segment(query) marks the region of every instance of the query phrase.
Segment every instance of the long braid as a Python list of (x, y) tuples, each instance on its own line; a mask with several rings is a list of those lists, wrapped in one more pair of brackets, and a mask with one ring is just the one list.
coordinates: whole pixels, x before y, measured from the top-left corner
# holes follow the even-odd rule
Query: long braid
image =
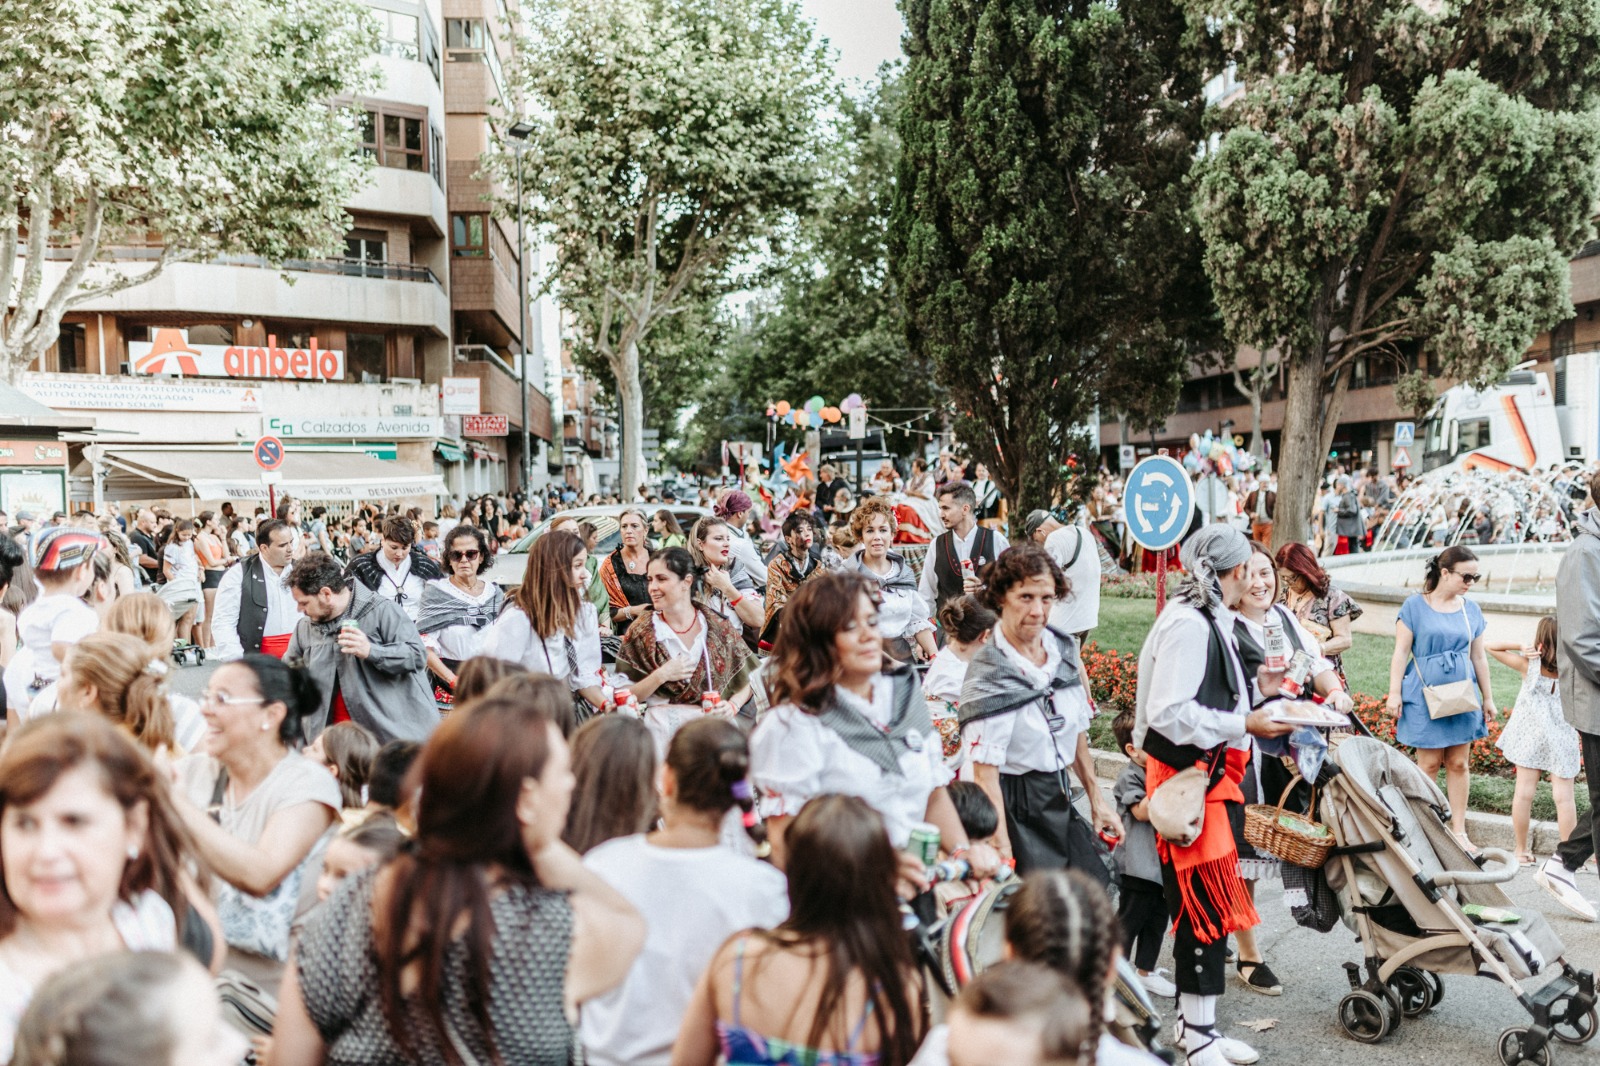
[(1095, 882), (1078, 871), (1052, 870), (1030, 874), (1006, 910), (1005, 935), (1018, 958), (1042, 963), (1074, 980), (1084, 991), (1091, 1006), (1091, 1046), (1097, 1043), (1103, 1027), (1103, 1011), (1110, 968), (1121, 941), (1121, 924), (1106, 892)]

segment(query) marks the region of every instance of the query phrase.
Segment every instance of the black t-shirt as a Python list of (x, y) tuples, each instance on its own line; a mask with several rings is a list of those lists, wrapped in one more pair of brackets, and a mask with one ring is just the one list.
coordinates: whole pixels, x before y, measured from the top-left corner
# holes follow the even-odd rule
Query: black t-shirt
[(140, 548), (141, 554), (139, 561), (139, 565), (151, 580), (158, 580), (161, 570), (161, 563), (153, 538), (143, 531), (135, 528), (130, 535), (130, 540)]
[(826, 483), (819, 482), (816, 491), (815, 502), (818, 509), (831, 508), (838, 493), (846, 488), (844, 481), (837, 477)]

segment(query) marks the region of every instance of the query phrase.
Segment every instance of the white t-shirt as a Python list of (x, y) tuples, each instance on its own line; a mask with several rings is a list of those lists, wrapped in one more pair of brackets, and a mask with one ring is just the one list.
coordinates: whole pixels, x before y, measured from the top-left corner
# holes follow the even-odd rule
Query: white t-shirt
[(622, 985), (603, 996), (583, 1004), (579, 1033), (591, 1066), (666, 1066), (697, 980), (725, 939), (746, 928), (773, 928), (789, 915), (786, 878), (773, 867), (720, 846), (691, 849), (664, 848), (649, 844), (643, 834), (610, 840), (584, 855), (584, 864), (637, 908), (648, 925), (645, 944)]
[(1101, 566), (1098, 548), (1092, 533), (1080, 525), (1073, 524), (1054, 531), (1045, 539), (1044, 548), (1064, 571), (1071, 589), (1069, 595), (1056, 603), (1050, 613), (1050, 625), (1073, 636), (1097, 626), (1100, 595)]
[(174, 541), (166, 545), (163, 551), (163, 559), (172, 566), (173, 572), (170, 580), (176, 581), (185, 580), (199, 582), (199, 564), (193, 539), (185, 542)]
[(23, 610), (16, 621), (20, 647), (5, 670), (4, 679), (8, 706), (15, 714), (26, 715), (35, 694), (60, 678), (60, 666), (51, 649), (54, 643), (73, 644), (99, 630), (99, 615), (79, 598), (63, 593), (44, 594)]
[[(1163, 1061), (1147, 1051), (1124, 1044), (1109, 1032), (1102, 1032), (1094, 1059), (1096, 1066), (1155, 1066)], [(931, 1028), (916, 1056), (911, 1061), (907, 1066), (949, 1066), (948, 1048), (949, 1028), (947, 1024), (940, 1024)]]
[[(790, 703), (772, 708), (752, 733), (751, 777), (763, 792), (760, 808), (764, 817), (795, 816), (812, 797), (833, 792), (861, 797), (883, 817), (892, 845), (905, 848), (912, 826), (923, 821), (931, 792), (947, 784), (955, 776), (945, 763), (938, 733), (908, 740), (899, 758), (900, 774), (891, 776), (872, 760), (850, 748), (842, 738), (817, 717)], [(842, 705), (863, 715), (881, 728), (892, 720), (892, 683), (881, 675), (873, 681), (872, 700), (866, 701), (837, 686), (834, 691)]]

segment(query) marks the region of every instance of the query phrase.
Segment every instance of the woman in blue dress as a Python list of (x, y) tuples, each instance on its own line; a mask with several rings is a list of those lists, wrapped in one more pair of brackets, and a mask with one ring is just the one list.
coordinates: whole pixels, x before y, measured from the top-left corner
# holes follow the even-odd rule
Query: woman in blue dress
[[(1472, 742), (1487, 735), (1487, 719), (1496, 717), (1484, 636), (1486, 624), (1481, 610), (1465, 596), (1482, 575), (1476, 555), (1464, 546), (1452, 546), (1429, 560), (1422, 593), (1409, 596), (1399, 612), (1387, 703), (1388, 710), (1398, 716), (1396, 736), (1399, 743), (1416, 748), (1416, 764), (1433, 780), (1441, 767), (1445, 768), (1453, 834), (1469, 853), (1475, 852), (1465, 827), (1469, 784), (1469, 750)], [(1435, 688), (1468, 681), (1467, 694), (1476, 696), (1477, 707), (1440, 717), (1431, 716), (1424, 685)]]

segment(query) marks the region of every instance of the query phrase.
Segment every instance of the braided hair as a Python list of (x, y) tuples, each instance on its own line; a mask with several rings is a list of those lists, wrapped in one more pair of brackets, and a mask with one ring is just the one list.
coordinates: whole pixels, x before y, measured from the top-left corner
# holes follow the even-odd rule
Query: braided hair
[(1121, 927), (1116, 910), (1101, 886), (1079, 871), (1050, 870), (1031, 873), (1008, 903), (1004, 924), (1005, 939), (1020, 960), (1042, 963), (1074, 980), (1084, 991), (1091, 1006), (1092, 1030), (1086, 1046), (1095, 1047), (1102, 1027), (1101, 1008), (1105, 1001), (1110, 971), (1121, 943)]
[(744, 827), (762, 855), (768, 848), (766, 830), (754, 812), (754, 793), (748, 779), (750, 759), (747, 741), (738, 728), (724, 718), (706, 717), (691, 722), (674, 734), (667, 751), (666, 764), (673, 772), (677, 782), (677, 802), (696, 811), (720, 815), (736, 805), (740, 810)]

